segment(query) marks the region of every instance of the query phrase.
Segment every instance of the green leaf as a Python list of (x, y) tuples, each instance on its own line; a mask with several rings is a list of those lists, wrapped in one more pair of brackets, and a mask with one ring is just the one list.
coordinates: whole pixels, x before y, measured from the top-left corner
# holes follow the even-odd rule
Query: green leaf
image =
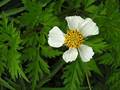
[(41, 0), (39, 1), (40, 3), (43, 7), (47, 6), (47, 4), (48, 4), (52, 1), (50, 0)]
[(39, 39), (39, 43), (42, 45), (44, 45), (46, 42), (45, 34), (44, 33), (40, 33)]
[[(17, 14), (25, 10), (25, 8), (23, 7), (18, 7), (20, 8), (16, 8), (5, 11), (3, 12), (7, 15), (5, 16), (9, 16)], [(0, 13), (0, 18), (2, 18), (2, 15)]]
[(89, 6), (97, 0), (83, 0), (83, 1), (85, 5), (85, 7), (88, 7)]
[(73, 6), (72, 7), (72, 8), (76, 8), (76, 9), (80, 7), (81, 5), (80, 4), (82, 0), (72, 0), (69, 2), (68, 0), (69, 7)]
[(115, 12), (119, 12), (119, 0), (106, 0), (105, 5), (106, 10), (107, 14), (107, 15), (111, 15)]
[(29, 78), (31, 78), (32, 82), (31, 80), (32, 84), (32, 90), (35, 90), (35, 88), (37, 84), (38, 81), (42, 78), (43, 78), (44, 74), (48, 74), (47, 75), (50, 73), (49, 68), (49, 67), (45, 61), (39, 56), (39, 51), (37, 50), (35, 55), (32, 60), (30, 64), (29, 62), (27, 69), (26, 68), (26, 73), (29, 73)]
[[(55, 16), (52, 12), (53, 11), (46, 10), (42, 12), (41, 15), (42, 18), (40, 18), (41, 25), (42, 23), (45, 28), (48, 27), (49, 27), (49, 31), (50, 29), (51, 28), (54, 26), (59, 26), (60, 24), (60, 19), (59, 21), (58, 17)], [(43, 28), (43, 30), (44, 30), (44, 29)], [(47, 30), (47, 32), (48, 32), (48, 31)]]
[[(37, 33), (33, 31), (27, 30), (29, 31), (25, 31), (27, 32), (23, 35), (23, 40), (22, 44), (25, 45), (27, 46), (25, 47), (32, 46), (36, 46), (38, 43), (39, 40), (40, 42), (39, 38), (38, 33)], [(27, 34), (27, 35), (26, 36), (26, 34)]]
[(86, 44), (92, 47), (94, 51), (98, 53), (102, 53), (104, 50), (108, 45), (107, 46), (106, 42), (104, 42), (102, 38), (96, 38), (94, 39), (89, 39), (85, 41), (85, 45)]
[(82, 59), (78, 59), (76, 60), (65, 67), (65, 72), (63, 76), (64, 80), (65, 88), (68, 90), (78, 90), (78, 87), (79, 89), (82, 84), (83, 86), (83, 82), (86, 76), (87, 73), (90, 77), (91, 73), (91, 71), (92, 71), (102, 76), (102, 75), (94, 60), (88, 61), (90, 62), (84, 62), (80, 60)]
[(24, 48), (22, 58), (25, 60), (29, 60), (29, 61), (33, 60), (37, 53), (36, 54), (36, 49), (34, 47), (30, 47), (25, 49)]
[(51, 58), (56, 56), (60, 56), (63, 52), (55, 49), (53, 49), (47, 46), (43, 46), (41, 47), (42, 49), (41, 54), (46, 57), (47, 57)]
[(119, 13), (115, 11), (116, 12), (112, 11), (114, 12), (110, 15), (112, 16), (106, 17), (102, 16), (96, 17), (96, 19), (101, 28), (101, 35), (104, 39), (109, 45), (109, 50), (108, 50), (111, 54), (109, 55), (111, 55), (113, 59), (112, 60), (112, 67), (113, 65), (115, 69), (116, 68), (120, 66), (120, 52), (119, 54), (120, 46), (120, 42), (119, 44), (120, 36), (120, 30), (119, 32), (120, 28), (119, 25), (120, 21), (119, 16), (120, 18), (120, 14)]
[(109, 84), (109, 90), (119, 90), (119, 88), (118, 88), (120, 84), (120, 72), (119, 71), (117, 72), (112, 72), (109, 77), (106, 83), (108, 86)]
[(88, 61), (90, 62), (84, 63), (83, 64), (85, 74), (86, 73), (90, 73), (90, 71), (92, 71), (102, 76), (102, 74), (97, 65), (95, 61), (93, 60)]
[(105, 53), (105, 54), (99, 57), (98, 59), (100, 64), (110, 65), (114, 64), (112, 63), (114, 60), (112, 56), (111, 53)]
[(10, 84), (1, 78), (0, 79), (0, 84), (5, 87), (11, 90), (15, 90), (15, 88), (14, 88), (10, 85), (8, 85)]
[(32, 78), (32, 89), (34, 90), (37, 83), (37, 81), (40, 81), (38, 80), (42, 78), (44, 73), (45, 73), (49, 74), (48, 65), (43, 61), (45, 60), (40, 59), (39, 60), (35, 60), (35, 61), (29, 64), (27, 71), (28, 72), (30, 73), (30, 78)]
[(7, 4), (10, 0), (4, 0), (0, 1), (0, 7), (1, 7)]
[(62, 10), (62, 6), (65, 1), (66, 0), (57, 0), (55, 4), (54, 2), (54, 9), (56, 14), (61, 12)]
[(20, 59), (21, 55), (18, 51), (20, 47), (19, 44), (21, 43), (20, 34), (20, 33), (15, 30), (17, 29), (13, 26), (13, 22), (8, 23), (8, 19), (4, 14), (3, 17), (2, 22), (0, 30), (1, 32), (0, 36), (2, 36), (3, 40), (0, 41), (2, 46), (3, 46), (3, 50), (5, 50), (3, 53), (3, 55), (6, 55), (2, 58), (4, 58), (6, 62), (7, 68), (8, 69), (12, 79), (15, 80), (19, 76), (21, 75), (24, 79), (28, 81), (28, 80), (24, 73), (23, 72), (21, 67), (20, 66)]
[(86, 8), (85, 7), (85, 11), (92, 13), (98, 12), (97, 11), (98, 7), (94, 5), (92, 5), (90, 6)]
[(64, 82), (66, 90), (79, 90), (77, 89), (81, 87), (79, 86), (83, 84), (84, 76), (83, 67), (81, 65), (82, 61), (81, 63), (80, 59), (77, 59), (77, 60), (71, 63), (65, 67), (65, 71), (63, 76), (64, 80)]
[(25, 7), (28, 12), (24, 13), (24, 15), (20, 17), (19, 18), (19, 19), (23, 25), (25, 25), (33, 27), (37, 24), (39, 24), (37, 22), (39, 21), (41, 14), (42, 8), (40, 4), (35, 2), (33, 2), (29, 0), (22, 0)]

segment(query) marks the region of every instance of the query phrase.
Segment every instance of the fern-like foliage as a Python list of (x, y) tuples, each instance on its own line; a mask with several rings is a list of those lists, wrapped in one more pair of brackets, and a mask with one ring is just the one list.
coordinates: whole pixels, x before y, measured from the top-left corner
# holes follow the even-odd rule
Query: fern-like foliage
[(81, 59), (78, 58), (77, 60), (73, 62), (66, 66), (64, 76), (63, 74), (64, 82), (66, 90), (79, 90), (77, 89), (81, 90), (84, 89), (80, 87), (82, 87), (82, 84), (85, 78), (86, 78), (86, 74), (87, 76), (91, 76), (91, 71), (98, 73), (100, 75), (102, 75), (99, 69), (94, 61), (92, 59), (90, 62), (86, 63), (82, 62)]
[(104, 55), (102, 55), (98, 58), (96, 59), (99, 60), (99, 64), (106, 65), (104, 66), (105, 72), (103, 69), (104, 77), (105, 78), (101, 78), (105, 80), (104, 82), (108, 84), (101, 84), (101, 87), (109, 87), (108, 90), (113, 90), (118, 89), (117, 86), (118, 88), (120, 83), (119, 80), (119, 70), (118, 72), (120, 65), (120, 52), (119, 54), (120, 48), (120, 42), (119, 44), (120, 36), (120, 27), (119, 25), (120, 21), (119, 4), (119, 0), (105, 0), (103, 4), (102, 2), (100, 6), (99, 4), (99, 8), (98, 6), (95, 11), (97, 12), (93, 15), (95, 15), (94, 17), (101, 29), (100, 30), (102, 38), (104, 39), (107, 44), (109, 44), (109, 45), (106, 49), (104, 53)]
[(112, 72), (108, 78), (109, 78), (106, 83), (106, 85), (108, 85), (109, 86), (109, 90), (119, 90), (119, 88), (118, 88), (120, 84), (120, 74), (119, 69), (118, 71)]
[[(19, 75), (23, 76), (23, 78), (24, 78), (28, 81), (25, 75), (22, 70), (21, 66), (20, 65), (20, 57), (21, 55), (18, 51), (20, 47), (19, 45), (21, 42), (20, 36), (19, 32), (17, 32), (15, 27), (13, 27), (13, 22), (10, 22), (9, 24), (7, 17), (3, 15), (3, 18), (1, 22), (0, 31), (0, 37), (1, 37), (0, 41), (1, 49), (5, 50), (1, 52), (2, 57), (1, 59), (1, 63), (2, 61), (2, 59), (5, 63), (6, 61), (7, 69), (8, 69), (11, 76), (11, 78), (15, 80), (17, 78), (18, 78)], [(1, 64), (1, 69), (3, 72), (3, 68), (2, 66), (4, 66), (4, 63), (2, 63)]]
[[(48, 31), (51, 27), (55, 25), (59, 25), (59, 22), (57, 21), (59, 21), (57, 17), (52, 13), (53, 9), (51, 8), (54, 8), (53, 5), (51, 5), (44, 10), (43, 11), (44, 5), (42, 4), (42, 0), (41, 2), (37, 2), (29, 0), (22, 0), (23, 3), (26, 8), (27, 13), (26, 11), (22, 16), (22, 17), (19, 18), (19, 19), (24, 27), (25, 25), (33, 28), (34, 27), (40, 25), (42, 25), (43, 30), (48, 32)], [(49, 9), (50, 8), (52, 9)]]
[[(47, 61), (42, 57), (50, 58), (61, 55), (62, 53), (62, 52), (58, 50), (54, 50), (46, 45), (47, 36), (48, 32), (49, 29), (56, 24), (58, 24), (58, 19), (53, 15), (52, 10), (53, 9), (49, 10), (50, 9), (46, 10), (46, 8), (44, 11), (43, 7), (46, 5), (43, 5), (44, 1), (43, 3), (35, 1), (27, 0), (22, 0), (23, 3), (26, 9), (25, 10), (27, 11), (18, 18), (20, 20), (21, 26), (22, 27), (26, 27), (26, 30), (23, 30), (24, 34), (23, 32), (22, 38), (23, 40), (22, 45), (24, 46), (23, 51), (23, 53), (22, 58), (24, 62), (28, 61), (29, 63), (26, 70), (26, 73), (28, 73), (28, 77), (30, 78), (32, 85), (32, 89), (34, 90), (39, 82), (39, 80), (43, 78), (43, 76), (47, 74), (47, 75), (50, 74), (49, 67), (47, 63), (49, 61)], [(57, 22), (54, 22), (55, 21)]]
[[(64, 87), (65, 85), (65, 90), (77, 90), (90, 89), (90, 83), (92, 90), (119, 90), (120, 80), (120, 75), (119, 71), (120, 65), (120, 33), (120, 1), (118, 0), (1, 0), (0, 3), (0, 62), (0, 90), (5, 90), (9, 89), (14, 90), (14, 89), (19, 90), (34, 90), (41, 89), (43, 86), (48, 87)], [(62, 55), (66, 49), (66, 47), (59, 48), (59, 49), (48, 46), (48, 33), (54, 26), (58, 26), (65, 33), (68, 27), (65, 19), (66, 16), (74, 16), (75, 14), (84, 18), (90, 17), (96, 24), (99, 28), (99, 34), (95, 36), (91, 36), (88, 38), (86, 38), (84, 44), (88, 45), (92, 47), (95, 53), (92, 60), (86, 63), (82, 62), (79, 57), (73, 62), (65, 64), (65, 62), (61, 61)], [(60, 76), (63, 76), (64, 83), (59, 79), (56, 80), (56, 78), (60, 78)], [(42, 88), (46, 90), (51, 88)], [(5, 15), (2, 15), (3, 11)], [(53, 88), (50, 90), (54, 90)]]
[(61, 51), (57, 50), (53, 50), (52, 48), (45, 46), (43, 48), (42, 46), (41, 54), (46, 57), (52, 58), (56, 56), (59, 56), (63, 53)]
[(80, 88), (80, 84), (82, 83), (84, 79), (84, 75), (83, 70), (81, 67), (81, 62), (79, 59), (69, 65), (66, 66), (64, 75), (62, 76), (65, 78), (64, 83), (66, 86), (64, 87), (68, 90), (78, 90), (76, 89)]
[[(42, 59), (42, 55), (40, 53), (40, 49), (41, 47), (40, 46), (36, 46), (36, 44), (40, 44), (39, 41), (35, 41), (38, 40), (39, 37), (38, 36), (34, 38), (32, 36), (31, 39), (33, 38), (33, 41), (36, 43), (32, 44), (28, 41), (27, 42), (27, 38), (24, 38), (26, 42), (24, 43), (23, 41), (23, 45), (24, 44), (28, 47), (24, 48), (23, 53), (23, 57), (22, 57), (24, 61), (29, 61), (29, 64), (27, 66), (26, 73), (30, 74), (27, 76), (30, 78), (32, 85), (32, 90), (34, 90), (36, 87), (38, 81), (43, 78), (43, 76), (47, 74), (47, 75), (50, 74), (49, 67), (47, 63), (46, 63), (44, 59)], [(28, 42), (30, 43), (25, 43)]]
[(38, 3), (33, 2), (30, 0), (22, 0), (23, 3), (25, 7), (28, 12), (29, 13), (24, 13), (24, 16), (20, 18), (20, 20), (23, 24), (24, 25), (32, 26), (32, 27), (37, 24), (38, 24), (38, 22), (41, 17), (40, 17), (42, 9), (41, 5)]
[(95, 37), (97, 38), (93, 39), (92, 38), (85, 41), (85, 45), (86, 44), (92, 47), (93, 47), (94, 51), (97, 53), (103, 53), (101, 52), (105, 51), (106, 47), (108, 46), (105, 41), (102, 41), (105, 39), (98, 37), (99, 38)]
[(35, 87), (37, 83), (38, 80), (39, 82), (39, 79), (43, 78), (44, 74), (44, 73), (49, 74), (50, 73), (48, 67), (48, 66), (45, 62), (40, 56), (36, 56), (36, 58), (35, 56), (33, 60), (35, 60), (31, 62), (28, 66), (28, 67), (26, 71), (31, 74), (29, 76), (31, 79), (32, 77), (32, 89), (35, 89)]
[[(102, 35), (105, 41), (106, 39), (106, 41), (109, 45), (109, 51), (113, 58), (111, 58), (113, 59), (108, 61), (111, 62), (111, 65), (114, 66), (115, 69), (116, 67), (120, 66), (120, 57), (119, 53), (118, 53), (120, 49), (120, 45), (119, 41), (120, 37), (119, 34), (120, 36), (120, 32), (119, 28), (120, 29), (119, 25), (120, 21), (119, 17), (120, 17), (119, 11), (118, 0), (106, 0), (105, 3), (105, 5), (101, 4), (100, 7), (96, 10), (100, 12), (97, 12), (98, 16), (95, 17), (95, 18), (100, 26), (101, 30), (101, 37)], [(110, 7), (111, 5), (112, 9), (110, 11)], [(106, 58), (106, 63), (108, 60)], [(105, 17), (105, 15), (107, 16), (109, 17)]]

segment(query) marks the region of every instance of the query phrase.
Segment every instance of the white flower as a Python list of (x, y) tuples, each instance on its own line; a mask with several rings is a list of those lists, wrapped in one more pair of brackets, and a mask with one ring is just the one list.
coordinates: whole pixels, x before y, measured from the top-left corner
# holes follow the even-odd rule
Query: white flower
[(52, 28), (49, 32), (48, 39), (48, 44), (52, 47), (58, 48), (62, 46), (63, 45), (67, 45), (65, 46), (69, 47), (69, 50), (65, 51), (63, 55), (63, 60), (64, 58), (65, 62), (70, 62), (75, 61), (78, 55), (78, 52), (80, 56), (82, 61), (84, 62), (88, 62), (93, 57), (94, 53), (92, 47), (83, 44), (84, 42), (84, 38), (86, 38), (86, 37), (99, 34), (99, 31), (97, 26), (96, 23), (93, 22), (92, 19), (88, 18), (84, 19), (79, 16), (70, 16), (65, 18), (68, 24), (69, 30), (68, 29), (67, 34), (65, 34), (56, 26)]

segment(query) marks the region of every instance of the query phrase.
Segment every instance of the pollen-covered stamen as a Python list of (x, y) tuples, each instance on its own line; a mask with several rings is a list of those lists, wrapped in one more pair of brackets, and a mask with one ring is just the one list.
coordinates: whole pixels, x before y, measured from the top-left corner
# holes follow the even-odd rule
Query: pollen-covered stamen
[(79, 31), (75, 30), (68, 30), (66, 35), (65, 36), (65, 45), (69, 47), (70, 48), (79, 48), (80, 46), (83, 42), (83, 37), (81, 33)]

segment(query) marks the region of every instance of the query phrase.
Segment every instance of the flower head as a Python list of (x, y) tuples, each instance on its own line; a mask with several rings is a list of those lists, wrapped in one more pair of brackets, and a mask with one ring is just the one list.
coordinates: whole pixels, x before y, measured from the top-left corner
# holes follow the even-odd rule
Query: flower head
[(86, 38), (86, 37), (99, 34), (99, 31), (97, 26), (96, 23), (93, 22), (92, 19), (88, 18), (84, 19), (79, 16), (70, 16), (65, 18), (68, 24), (69, 30), (68, 28), (67, 34), (65, 34), (56, 26), (52, 28), (49, 32), (48, 39), (48, 44), (52, 47), (58, 48), (62, 46), (63, 45), (67, 46), (69, 48), (68, 50), (64, 52), (63, 57), (63, 58), (65, 61), (66, 62), (70, 62), (75, 61), (78, 55), (78, 52), (80, 56), (82, 61), (84, 62), (88, 62), (93, 57), (94, 53), (92, 47), (83, 44), (84, 42), (84, 38)]

